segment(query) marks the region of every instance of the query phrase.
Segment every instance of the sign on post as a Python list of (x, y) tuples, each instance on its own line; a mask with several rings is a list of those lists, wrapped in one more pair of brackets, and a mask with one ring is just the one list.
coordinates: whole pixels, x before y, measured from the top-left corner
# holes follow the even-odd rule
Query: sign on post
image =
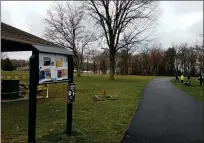
[(70, 83), (69, 85), (68, 96), (68, 104), (73, 103), (75, 100), (75, 94), (76, 96), (75, 91), (75, 84), (74, 83)]
[(50, 82), (59, 81), (63, 80), (68, 79), (68, 61), (67, 56), (56, 54), (39, 53), (39, 84), (42, 84), (44, 82)]

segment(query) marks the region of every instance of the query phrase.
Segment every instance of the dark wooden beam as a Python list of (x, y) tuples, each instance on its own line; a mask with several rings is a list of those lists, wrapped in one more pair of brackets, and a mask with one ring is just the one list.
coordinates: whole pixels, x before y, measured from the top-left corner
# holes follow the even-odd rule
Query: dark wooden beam
[(9, 52), (24, 51), (32, 51), (36, 49), (31, 45), (29, 44), (26, 44), (18, 42), (8, 40), (2, 39), (1, 40), (1, 52)]

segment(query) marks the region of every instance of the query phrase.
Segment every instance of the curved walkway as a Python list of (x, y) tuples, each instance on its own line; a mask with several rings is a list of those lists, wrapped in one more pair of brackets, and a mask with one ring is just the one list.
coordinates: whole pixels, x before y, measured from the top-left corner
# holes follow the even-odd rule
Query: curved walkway
[(129, 128), (126, 133), (121, 143), (180, 143), (203, 142), (203, 133), (204, 135), (203, 128), (204, 128), (203, 123), (203, 102), (199, 101), (193, 97), (182, 91), (176, 88), (170, 81), (171, 78), (158, 78), (160, 79), (155, 79), (150, 82), (147, 86), (145, 90), (144, 95)]

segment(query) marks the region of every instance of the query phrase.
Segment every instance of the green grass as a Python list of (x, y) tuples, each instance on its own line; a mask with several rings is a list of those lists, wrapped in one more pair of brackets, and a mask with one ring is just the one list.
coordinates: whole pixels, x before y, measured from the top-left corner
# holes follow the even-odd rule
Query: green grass
[[(149, 81), (156, 77), (146, 76), (116, 76), (115, 81), (109, 81), (108, 76), (100, 75), (97, 76), (91, 75), (79, 77), (74, 77), (74, 81), (76, 84), (76, 100), (73, 106), (73, 126), (74, 136), (68, 137), (66, 133), (66, 119), (67, 87), (67, 83), (61, 83), (53, 85), (49, 88), (50, 98), (46, 99), (39, 99), (37, 102), (37, 121), (36, 136), (37, 142), (44, 143), (48, 143), (52, 142), (61, 143), (75, 142), (79, 143), (106, 142), (120, 142), (134, 115), (136, 109), (140, 101), (144, 88)], [(7, 142), (11, 143), (18, 142), (27, 142), (28, 110), (28, 101), (18, 101), (20, 102), (2, 103), (1, 110), (1, 123), (2, 135), (1, 139), (3, 143)], [(108, 94), (116, 98), (116, 100), (94, 101), (94, 95), (99, 95), (103, 93), (104, 89)], [(10, 74), (12, 73), (3, 73), (3, 75)]]
[(25, 72), (15, 71), (2, 71), (1, 74), (2, 72), (2, 76), (12, 76), (13, 77), (14, 76), (27, 77), (29, 76), (29, 72)]
[[(22, 82), (28, 83), (29, 81), (29, 72), (25, 72), (15, 71), (1, 71), (2, 80), (3, 79), (8, 79), (8, 77), (10, 77), (9, 80), (12, 79), (20, 79), (21, 83)], [(21, 78), (21, 77), (25, 77), (26, 79)], [(19, 78), (14, 78), (17, 77)]]
[(170, 81), (175, 85), (175, 86), (184, 91), (193, 96), (201, 101), (204, 101), (203, 97), (204, 87), (201, 87), (199, 82), (197, 81), (197, 77), (192, 77), (191, 80), (191, 85), (189, 86), (185, 86), (184, 84), (176, 82), (175, 79), (175, 78)]

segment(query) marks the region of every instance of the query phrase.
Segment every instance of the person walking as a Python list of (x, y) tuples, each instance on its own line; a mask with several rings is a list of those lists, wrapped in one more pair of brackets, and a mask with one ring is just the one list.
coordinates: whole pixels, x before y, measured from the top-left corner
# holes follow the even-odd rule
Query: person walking
[(191, 80), (190, 75), (189, 73), (187, 76), (188, 83), (189, 81), (189, 84)]
[(184, 76), (182, 72), (181, 77), (181, 82), (182, 84), (184, 80)]
[(200, 76), (200, 86), (202, 86), (203, 78), (202, 73)]
[(176, 77), (176, 81), (179, 82), (179, 76), (177, 72)]

